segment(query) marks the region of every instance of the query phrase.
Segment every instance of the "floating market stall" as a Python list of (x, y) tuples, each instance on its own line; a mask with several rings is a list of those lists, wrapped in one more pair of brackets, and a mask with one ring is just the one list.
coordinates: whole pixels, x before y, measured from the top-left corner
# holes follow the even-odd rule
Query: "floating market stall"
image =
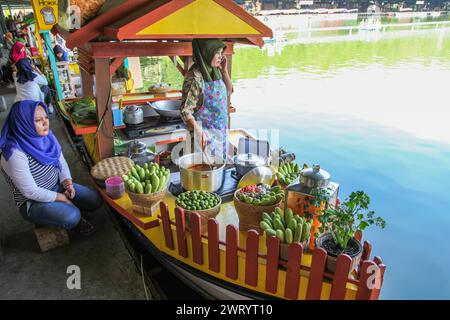
[[(222, 179), (219, 187), (212, 192), (196, 186), (189, 192), (183, 176), (183, 167), (164, 166), (161, 162), (136, 159), (136, 164), (117, 152), (114, 143), (115, 134), (121, 134), (139, 148), (137, 141), (152, 141), (159, 146), (184, 141), (186, 130), (181, 124), (161, 123), (161, 119), (136, 128), (133, 124), (118, 127), (113, 106), (114, 87), (110, 77), (128, 57), (151, 56), (171, 56), (181, 74), (185, 74), (192, 62), (191, 40), (195, 38), (219, 38), (227, 43), (226, 53), (230, 70), (235, 43), (263, 46), (263, 37), (272, 37), (272, 31), (230, 0), (200, 0), (156, 1), (130, 0), (121, 1), (96, 17), (76, 31), (70, 32), (60, 26), (57, 31), (63, 35), (69, 48), (78, 47), (83, 78), (84, 100), (77, 103), (89, 105), (94, 102), (97, 121), (91, 124), (76, 124), (71, 117), (70, 125), (76, 135), (81, 135), (94, 163), (91, 174), (101, 184), (98, 188), (110, 207), (123, 217), (140, 242), (165, 266), (184, 281), (207, 297), (217, 298), (346, 299), (378, 299), (386, 267), (379, 256), (370, 261), (371, 245), (367, 241), (362, 244), (356, 261), (346, 254), (336, 256), (334, 270), (328, 267), (329, 257), (324, 249), (316, 247), (313, 235), (319, 225), (317, 214), (327, 206), (338, 207), (338, 185), (315, 166), (311, 175), (320, 176), (318, 189), (327, 186), (326, 194), (312, 196), (311, 189), (302, 186), (301, 175), (309, 170), (283, 158), (283, 166), (276, 168), (278, 175), (277, 182), (271, 177), (270, 183), (241, 186), (243, 176), (236, 176), (237, 163), (221, 167)], [(163, 93), (127, 94), (123, 91), (119, 106), (154, 102), (180, 100), (180, 91), (168, 91)], [(231, 143), (238, 151), (242, 147), (235, 141), (256, 142), (244, 130), (230, 130)], [(63, 102), (61, 107), (68, 117), (72, 116), (65, 107), (73, 102)], [(255, 167), (269, 170), (266, 163), (255, 163)], [(190, 181), (195, 186), (204, 175), (200, 172), (197, 180)], [(311, 199), (319, 200), (318, 205), (312, 205)], [(372, 278), (376, 280), (374, 285), (368, 285)], [(362, 234), (358, 233), (357, 240), (361, 240)], [(230, 107), (229, 113), (236, 111)]]

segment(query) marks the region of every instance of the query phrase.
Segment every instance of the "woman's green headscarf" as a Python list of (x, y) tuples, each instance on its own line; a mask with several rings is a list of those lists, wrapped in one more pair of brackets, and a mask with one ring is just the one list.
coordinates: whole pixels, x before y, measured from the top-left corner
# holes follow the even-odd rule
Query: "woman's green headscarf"
[(192, 44), (194, 63), (193, 67), (197, 67), (201, 72), (205, 81), (210, 82), (222, 79), (222, 75), (220, 69), (216, 67), (211, 67), (211, 62), (217, 50), (223, 48), (224, 51), (226, 48), (226, 46), (223, 42), (217, 39), (193, 39)]

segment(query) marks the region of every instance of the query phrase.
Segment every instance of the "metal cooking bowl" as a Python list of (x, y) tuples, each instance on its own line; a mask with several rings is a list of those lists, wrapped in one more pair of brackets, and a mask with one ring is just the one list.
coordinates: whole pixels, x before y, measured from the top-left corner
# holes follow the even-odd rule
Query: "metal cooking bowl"
[(275, 180), (275, 176), (274, 172), (271, 168), (264, 166), (260, 166), (251, 170), (244, 175), (239, 182), (238, 187), (238, 188), (242, 188), (249, 185), (255, 185), (261, 183), (266, 184), (271, 186)]
[(147, 103), (161, 116), (171, 118), (179, 118), (181, 117), (180, 112), (181, 100), (162, 100), (160, 101), (152, 102)]

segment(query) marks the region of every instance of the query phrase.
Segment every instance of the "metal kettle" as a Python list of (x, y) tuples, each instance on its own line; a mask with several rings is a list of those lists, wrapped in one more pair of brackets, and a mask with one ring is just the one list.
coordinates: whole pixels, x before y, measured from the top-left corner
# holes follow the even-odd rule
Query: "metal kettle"
[(124, 122), (127, 124), (135, 125), (140, 124), (144, 121), (144, 113), (143, 109), (139, 106), (133, 105), (129, 106), (127, 106), (124, 110)]
[(156, 156), (154, 153), (148, 151), (147, 146), (146, 144), (140, 141), (136, 140), (133, 141), (133, 142), (129, 144), (128, 151), (128, 157), (132, 160), (137, 164), (141, 166), (142, 166), (146, 163), (154, 161)]
[(313, 213), (313, 208), (308, 205), (310, 199), (314, 197), (314, 189), (326, 189), (329, 185), (330, 189), (328, 192), (331, 197), (338, 187), (334, 184), (330, 185), (330, 181), (331, 175), (325, 170), (321, 169), (319, 165), (315, 164), (310, 168), (303, 168), (300, 172), (300, 176), (286, 188), (285, 197), (285, 206), (290, 208), (297, 214), (304, 216), (306, 212)]

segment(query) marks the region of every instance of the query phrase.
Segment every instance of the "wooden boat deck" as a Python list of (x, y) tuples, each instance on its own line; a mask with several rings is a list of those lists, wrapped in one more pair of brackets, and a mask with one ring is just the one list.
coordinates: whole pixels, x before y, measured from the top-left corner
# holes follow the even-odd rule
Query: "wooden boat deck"
[[(288, 262), (279, 260), (279, 239), (272, 237), (267, 239), (254, 230), (240, 231), (238, 227), (239, 221), (233, 202), (223, 203), (217, 218), (208, 220), (208, 232), (201, 234), (200, 217), (196, 214), (191, 217), (191, 231), (187, 230), (183, 210), (175, 208), (175, 196), (168, 193), (161, 203), (160, 207), (150, 218), (133, 212), (131, 200), (127, 195), (116, 201), (108, 197), (103, 189), (99, 189), (103, 196), (116, 211), (137, 226), (143, 235), (151, 241), (160, 251), (197, 270), (234, 285), (276, 298), (293, 299), (350, 299), (378, 299), (385, 270), (381, 258), (376, 257), (370, 262), (371, 244), (364, 241), (364, 251), (358, 273), (349, 274), (351, 258), (343, 254), (339, 257), (337, 269), (334, 275), (325, 272), (326, 252), (322, 249), (316, 249), (312, 252), (307, 251), (299, 244), (291, 244)], [(378, 286), (370, 288), (365, 284), (378, 282)]]

